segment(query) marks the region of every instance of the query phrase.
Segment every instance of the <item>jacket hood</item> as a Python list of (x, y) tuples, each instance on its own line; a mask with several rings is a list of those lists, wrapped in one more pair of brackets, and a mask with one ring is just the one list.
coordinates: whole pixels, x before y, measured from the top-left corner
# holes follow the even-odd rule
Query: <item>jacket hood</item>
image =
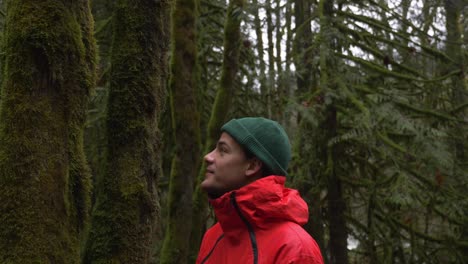
[(284, 186), (286, 177), (274, 175), (262, 178), (238, 189), (227, 193), (217, 199), (209, 200), (214, 209), (217, 219), (226, 235), (229, 235), (230, 231), (234, 231), (240, 227), (245, 227), (245, 221), (249, 222), (254, 228), (265, 229), (277, 222), (281, 222), (288, 221), (296, 223), (302, 226), (308, 221), (308, 208), (306, 203), (300, 196), (297, 190), (287, 188)]

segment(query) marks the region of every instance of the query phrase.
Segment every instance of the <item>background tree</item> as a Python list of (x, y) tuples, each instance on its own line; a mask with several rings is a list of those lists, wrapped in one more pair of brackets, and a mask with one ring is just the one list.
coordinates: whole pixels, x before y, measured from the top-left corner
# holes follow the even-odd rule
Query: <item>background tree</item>
[(168, 44), (168, 2), (134, 1), (121, 0), (116, 3), (114, 17), (114, 35), (112, 50), (109, 98), (107, 105), (107, 147), (103, 175), (98, 175), (96, 186), (96, 201), (92, 215), (92, 223), (86, 245), (84, 256), (84, 263), (148, 263), (151, 257), (159, 218), (159, 200), (156, 186), (160, 171), (160, 136), (158, 132), (158, 120), (164, 105)]
[[(231, 0), (228, 5), (226, 19), (224, 29), (224, 53), (221, 77), (219, 85), (207, 127), (207, 135), (203, 150), (205, 154), (214, 147), (219, 136), (219, 130), (228, 117), (228, 113), (234, 92), (234, 86), (236, 82), (236, 77), (238, 73), (238, 69), (241, 40), (240, 25), (242, 17), (244, 4), (244, 0)], [(205, 176), (206, 165), (203, 161), (197, 180), (193, 197), (193, 224), (191, 236), (192, 246), (191, 259), (196, 258), (203, 233), (206, 223), (208, 203), (205, 193), (200, 189), (199, 185)]]
[(192, 197), (194, 180), (197, 174), (200, 157), (200, 142), (199, 113), (197, 105), (196, 60), (197, 39), (196, 34), (197, 8), (196, 0), (176, 0), (172, 12), (172, 41), (170, 73), (170, 103), (172, 122), (172, 142), (173, 151), (167, 206), (167, 215), (166, 230), (161, 254), (160, 263), (186, 263), (190, 246), (189, 242), (191, 228), (192, 210)]
[(95, 43), (92, 36), (93, 24), (88, 1), (78, 1), (71, 3), (60, 1), (8, 1), (6, 24), (3, 41), (4, 63), (2, 82), (2, 103), (0, 108), (0, 195), (2, 202), (0, 206), (0, 263), (79, 263), (80, 239), (86, 226), (89, 207), (90, 176), (83, 152), (83, 132), (87, 101), (95, 79)]
[[(92, 173), (93, 185), (96, 180), (96, 175), (102, 175), (104, 167), (104, 155), (106, 147), (106, 135), (105, 131), (106, 117), (105, 111), (107, 107), (109, 85), (111, 50), (113, 32), (112, 25), (113, 11), (114, 1), (108, 0), (97, 0), (92, 2), (92, 12), (95, 23), (95, 28), (94, 35), (96, 39), (98, 51), (98, 58), (96, 70), (97, 79), (96, 80), (96, 87), (91, 96), (88, 108), (88, 113), (85, 131), (85, 153)], [(93, 191), (92, 204), (95, 200)]]
[(298, 124), (296, 130), (292, 136), (293, 152), (294, 156), (292, 162), (290, 172), (294, 176), (290, 182), (294, 187), (298, 188), (309, 206), (309, 221), (304, 228), (312, 235), (319, 245), (323, 252), (326, 250), (325, 241), (324, 219), (322, 214), (323, 202), (321, 198), (321, 193), (324, 188), (325, 181), (319, 172), (324, 171), (322, 157), (324, 157), (323, 148), (319, 148), (323, 131), (315, 129), (318, 121), (310, 118), (310, 114), (307, 113), (307, 108), (314, 102), (321, 103), (323, 96), (318, 88), (318, 72), (314, 72), (314, 58), (319, 58), (319, 49), (317, 41), (314, 41), (314, 37), (310, 23), (313, 18), (312, 8), (313, 4), (311, 1), (303, 0), (296, 0), (294, 4), (295, 34), (293, 54), (294, 58), (296, 87), (294, 100), (301, 102), (297, 106), (297, 117), (291, 121)]

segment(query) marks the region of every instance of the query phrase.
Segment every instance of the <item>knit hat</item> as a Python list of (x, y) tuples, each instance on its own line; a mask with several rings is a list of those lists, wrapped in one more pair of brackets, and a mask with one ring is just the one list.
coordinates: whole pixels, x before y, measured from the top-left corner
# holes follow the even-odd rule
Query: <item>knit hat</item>
[(246, 118), (233, 119), (222, 126), (221, 131), (227, 132), (231, 136), (241, 145), (247, 149), (263, 162), (266, 166), (273, 174), (287, 176), (286, 170), (291, 159), (291, 146), (287, 135), (282, 126), (272, 120), (260, 117), (244, 117)]

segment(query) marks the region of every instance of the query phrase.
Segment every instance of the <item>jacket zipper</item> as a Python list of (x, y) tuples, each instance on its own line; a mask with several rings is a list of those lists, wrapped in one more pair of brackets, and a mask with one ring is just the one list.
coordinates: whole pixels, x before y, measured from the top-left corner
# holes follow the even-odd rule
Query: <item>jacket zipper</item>
[(236, 210), (239, 216), (246, 225), (249, 232), (250, 240), (252, 245), (253, 257), (253, 264), (257, 264), (258, 262), (258, 248), (255, 234), (254, 230), (252, 226), (245, 217), (242, 213), (239, 207), (235, 198), (235, 192), (231, 192), (231, 202)]
[(217, 240), (216, 241), (212, 248), (205, 258), (202, 260), (201, 264), (205, 263), (211, 255), (214, 250), (216, 247), (218, 243), (224, 236), (224, 234), (221, 234)]

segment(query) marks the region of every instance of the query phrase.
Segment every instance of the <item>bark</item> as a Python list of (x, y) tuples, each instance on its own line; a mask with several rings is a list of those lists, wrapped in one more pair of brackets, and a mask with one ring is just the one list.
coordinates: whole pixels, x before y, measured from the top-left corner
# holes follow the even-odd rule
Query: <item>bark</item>
[(172, 15), (172, 52), (170, 86), (171, 96), (172, 128), (173, 134), (174, 156), (172, 160), (168, 200), (166, 231), (163, 246), (161, 253), (160, 263), (186, 263), (190, 247), (188, 236), (191, 230), (192, 210), (193, 178), (195, 180), (200, 158), (200, 141), (199, 114), (197, 105), (196, 66), (196, 25), (197, 15), (196, 0), (176, 0)]
[(158, 2), (143, 0), (121, 0), (116, 3), (114, 18), (114, 34), (111, 63), (110, 87), (106, 121), (107, 127), (107, 149), (104, 173), (97, 178), (96, 201), (92, 216), (92, 222), (84, 253), (83, 263), (148, 263), (151, 257), (159, 219), (159, 199), (156, 189), (156, 182), (160, 173), (160, 137), (157, 124), (164, 104), (168, 42), (167, 27), (169, 3), (162, 1)]
[[(239, 66), (239, 59), (241, 44), (241, 36), (240, 27), (241, 17), (240, 12), (243, 12), (244, 4), (244, 0), (230, 0), (227, 11), (227, 17), (224, 30), (224, 51), (221, 77), (219, 86), (213, 106), (208, 124), (206, 141), (204, 144), (203, 153), (208, 153), (214, 146), (219, 136), (219, 132), (221, 127), (226, 121), (234, 93), (234, 86)], [(204, 161), (199, 171), (193, 199), (193, 215), (191, 239), (192, 252), (190, 257), (193, 263), (196, 257), (205, 227), (208, 213), (208, 204), (206, 194), (200, 189), (199, 184), (203, 181), (206, 167)]]
[(80, 239), (86, 227), (90, 203), (90, 176), (83, 150), (83, 132), (87, 102), (95, 81), (95, 43), (92, 36), (93, 26), (88, 1), (76, 1), (72, 3), (65, 1), (8, 1), (8, 7), (4, 40), (4, 49), (5, 55), (0, 113), (0, 227), (0, 263), (79, 263)]

